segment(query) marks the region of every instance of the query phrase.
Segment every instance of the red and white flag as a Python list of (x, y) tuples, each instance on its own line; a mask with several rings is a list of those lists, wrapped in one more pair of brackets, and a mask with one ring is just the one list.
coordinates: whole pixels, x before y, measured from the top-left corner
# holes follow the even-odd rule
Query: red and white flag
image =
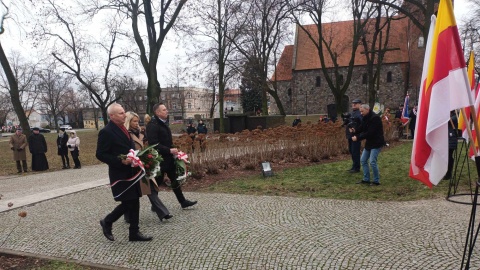
[(438, 17), (436, 21), (432, 18), (432, 23), (435, 27), (433, 31), (431, 25), (427, 43), (419, 100), (416, 127), (416, 133), (413, 144), (410, 171), (410, 177), (418, 180), (430, 187), (437, 185), (446, 173), (448, 165), (448, 125), (451, 110), (462, 108), (473, 105), (473, 100), (470, 94), (470, 87), (468, 83), (467, 71), (453, 10), (451, 0), (441, 0), (438, 9)]

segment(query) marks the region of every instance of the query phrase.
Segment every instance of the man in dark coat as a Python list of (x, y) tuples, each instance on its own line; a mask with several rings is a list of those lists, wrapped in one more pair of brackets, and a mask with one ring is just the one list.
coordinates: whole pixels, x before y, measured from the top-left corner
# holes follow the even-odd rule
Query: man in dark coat
[(363, 180), (357, 183), (360, 184), (370, 184), (370, 174), (368, 160), (373, 173), (373, 181), (372, 185), (380, 185), (379, 172), (377, 161), (378, 156), (382, 148), (385, 144), (383, 130), (383, 126), (381, 118), (371, 110), (369, 104), (362, 104), (360, 107), (360, 112), (362, 115), (362, 122), (359, 128), (349, 130), (355, 135), (351, 137), (353, 141), (360, 141), (364, 139), (366, 140), (364, 149), (360, 160), (362, 165), (363, 173)]
[(109, 177), (113, 195), (115, 200), (121, 202), (113, 211), (100, 221), (104, 235), (108, 240), (113, 241), (112, 224), (128, 211), (130, 224), (129, 231), (129, 241), (151, 241), (152, 237), (145, 236), (139, 232), (139, 215), (141, 191), (139, 181), (135, 182), (135, 179), (131, 181), (125, 181), (132, 178), (139, 172), (139, 168), (132, 167), (130, 159), (120, 159), (119, 155), (124, 155), (128, 154), (130, 149), (135, 149), (134, 144), (129, 134), (124, 125), (126, 117), (125, 111), (119, 103), (114, 103), (109, 106), (107, 110), (110, 120), (108, 124), (99, 132), (97, 146), (96, 155), (97, 159), (107, 164), (109, 168)]
[(360, 172), (360, 153), (361, 141), (352, 141), (352, 135), (349, 128), (357, 126), (361, 123), (362, 116), (359, 109), (361, 104), (361, 99), (354, 99), (351, 106), (352, 110), (350, 117), (346, 124), (346, 138), (348, 141), (348, 148), (351, 155), (352, 161), (352, 167), (346, 171), (352, 173), (356, 173)]
[[(173, 147), (173, 142), (171, 130), (167, 124), (168, 115), (168, 111), (165, 105), (160, 103), (153, 106), (154, 116), (148, 124), (146, 128), (146, 132), (148, 135), (148, 144), (151, 145), (158, 144), (155, 148), (162, 156), (163, 160), (160, 165), (161, 171), (160, 176), (156, 177), (157, 183), (163, 182), (164, 176), (166, 173), (172, 184), (178, 177), (176, 172), (175, 161), (175, 156), (179, 153), (178, 149)], [(186, 208), (195, 205), (198, 201), (190, 201), (185, 198), (180, 187), (172, 188), (174, 193), (182, 208)]]
[(412, 109), (409, 114), (409, 127), (411, 135), (411, 139), (413, 140), (414, 139), (415, 131), (416, 122), (417, 110), (417, 106), (415, 103)]
[(28, 140), (29, 146), (29, 150), (32, 155), (32, 171), (41, 171), (48, 170), (49, 168), (48, 162), (45, 154), (48, 150), (46, 141), (43, 135), (39, 133), (39, 127), (33, 128), (33, 132), (30, 136)]
[(58, 137), (57, 138), (57, 154), (61, 156), (63, 166), (62, 169), (70, 169), (69, 159), (68, 154), (68, 150), (67, 143), (69, 138), (68, 137), (66, 133), (65, 135), (65, 128), (60, 128)]
[(448, 180), (452, 178), (452, 175), (454, 163), (454, 152), (457, 148), (458, 142), (458, 137), (457, 133), (458, 127), (458, 122), (455, 111), (451, 111), (450, 116), (450, 120), (448, 124), (448, 140), (449, 148), (448, 146), (449, 151), (448, 156), (448, 168), (446, 174), (443, 179)]

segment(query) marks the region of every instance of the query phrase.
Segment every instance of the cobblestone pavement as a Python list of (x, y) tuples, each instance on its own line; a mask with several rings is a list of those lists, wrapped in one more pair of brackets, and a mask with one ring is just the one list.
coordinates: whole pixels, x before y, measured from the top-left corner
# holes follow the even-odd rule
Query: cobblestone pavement
[[(371, 202), (322, 199), (235, 195), (208, 193), (185, 193), (188, 199), (199, 200), (199, 204), (189, 209), (182, 210), (172, 192), (161, 192), (160, 196), (175, 217), (162, 223), (151, 211), (147, 197), (141, 198), (140, 231), (155, 238), (150, 242), (128, 242), (128, 225), (121, 220), (114, 224), (113, 232), (116, 240), (112, 243), (104, 237), (98, 221), (116, 206), (109, 188), (104, 185), (98, 186), (98, 179), (106, 179), (106, 166), (93, 166), (80, 169), (0, 179), (1, 204), (32, 193), (40, 193), (86, 182), (94, 183), (92, 188), (43, 201), (7, 211), (0, 212), (0, 248), (98, 264), (135, 269), (460, 269), (464, 242), (471, 206), (456, 204), (441, 199), (409, 202)], [(479, 251), (478, 244), (474, 254), (471, 269), (480, 269)], [(17, 215), (19, 211), (27, 211), (27, 218), (21, 218)]]

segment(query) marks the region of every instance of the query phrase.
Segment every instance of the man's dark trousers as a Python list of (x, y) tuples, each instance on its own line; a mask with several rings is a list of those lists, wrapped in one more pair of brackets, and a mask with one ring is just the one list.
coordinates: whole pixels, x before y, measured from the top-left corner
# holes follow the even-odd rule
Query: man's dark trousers
[(353, 141), (350, 139), (348, 140), (349, 146), (349, 151), (351, 155), (352, 159), (352, 170), (359, 171), (360, 169), (360, 150), (361, 142), (359, 141)]

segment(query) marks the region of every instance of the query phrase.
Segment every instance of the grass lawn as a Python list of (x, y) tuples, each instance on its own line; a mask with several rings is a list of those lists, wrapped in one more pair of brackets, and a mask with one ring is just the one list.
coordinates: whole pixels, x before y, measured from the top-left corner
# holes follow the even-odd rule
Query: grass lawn
[[(353, 174), (347, 172), (346, 169), (350, 168), (351, 162), (350, 160), (315, 165), (299, 168), (287, 169), (283, 171), (276, 172), (273, 164), (275, 176), (265, 179), (261, 175), (224, 181), (203, 189), (207, 192), (219, 192), (264, 195), (318, 197), (339, 199), (386, 201), (401, 201), (427, 199), (445, 197), (448, 192), (449, 181), (443, 181), (431, 190), (420, 182), (408, 177), (412, 142), (406, 142), (397, 146), (384, 148), (378, 158), (381, 186), (371, 186), (355, 183), (362, 180), (362, 172)], [(465, 172), (459, 185), (462, 190), (468, 189), (468, 183)], [(472, 179), (475, 179), (473, 166), (472, 169)]]

